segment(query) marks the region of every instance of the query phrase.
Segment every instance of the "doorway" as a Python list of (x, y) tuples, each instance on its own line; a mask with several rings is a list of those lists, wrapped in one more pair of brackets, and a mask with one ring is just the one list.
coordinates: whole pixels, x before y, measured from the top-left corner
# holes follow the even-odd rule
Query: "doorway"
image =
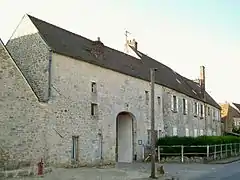
[(133, 126), (134, 118), (132, 114), (128, 112), (122, 112), (120, 113), (119, 113), (116, 119), (116, 161), (119, 162), (131, 163), (133, 161), (134, 147), (134, 135), (133, 131), (134, 127)]

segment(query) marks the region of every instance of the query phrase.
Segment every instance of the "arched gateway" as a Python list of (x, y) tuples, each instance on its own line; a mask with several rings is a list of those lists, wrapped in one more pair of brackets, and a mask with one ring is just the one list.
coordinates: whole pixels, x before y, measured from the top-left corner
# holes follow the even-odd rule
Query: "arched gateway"
[(136, 123), (135, 118), (132, 113), (128, 112), (121, 112), (117, 115), (116, 122), (116, 161), (119, 162), (131, 163), (133, 161), (134, 157), (134, 152), (135, 138), (136, 138), (134, 129), (136, 129)]

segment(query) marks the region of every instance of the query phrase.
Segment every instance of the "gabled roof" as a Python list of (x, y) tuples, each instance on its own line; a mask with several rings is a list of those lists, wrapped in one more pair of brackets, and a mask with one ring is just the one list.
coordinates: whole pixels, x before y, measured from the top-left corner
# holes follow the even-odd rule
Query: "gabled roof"
[[(104, 46), (103, 50), (104, 54), (104, 58), (97, 58), (90, 52), (93, 47), (93, 41), (79, 35), (73, 33), (51, 24), (36, 18), (32, 16), (28, 15), (31, 20), (38, 30), (40, 34), (45, 41), (51, 49), (53, 51), (60, 54), (80, 60), (109, 69), (134, 77), (145, 80), (150, 81), (150, 75), (149, 68), (157, 68), (158, 70), (156, 73), (156, 83), (177, 91), (198, 100), (204, 101), (200, 95), (200, 89), (199, 85), (175, 72), (170, 68), (155, 60), (139, 51), (135, 52), (141, 57), (141, 60), (109, 47)], [(220, 109), (220, 107), (208, 93), (206, 93), (206, 103)]]

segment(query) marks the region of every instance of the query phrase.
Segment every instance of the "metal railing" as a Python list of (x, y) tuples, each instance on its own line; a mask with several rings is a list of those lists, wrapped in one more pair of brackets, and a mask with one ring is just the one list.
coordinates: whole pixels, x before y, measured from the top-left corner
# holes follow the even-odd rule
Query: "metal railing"
[[(162, 157), (180, 157), (182, 164), (184, 161), (184, 157), (201, 157), (207, 160), (212, 159), (212, 160), (221, 159), (228, 157), (240, 155), (240, 143), (232, 143), (228, 144), (224, 144), (206, 145), (186, 146), (182, 145), (164, 146), (158, 146), (156, 149), (156, 157), (159, 162), (160, 162)], [(147, 161), (151, 156), (151, 154), (147, 154), (146, 158), (145, 155), (145, 149), (143, 146), (143, 157), (144, 161)]]
[(228, 144), (220, 144), (212, 145), (192, 146), (177, 145), (173, 146), (158, 146), (157, 151), (157, 155), (159, 163), (161, 159), (161, 156), (181, 156), (181, 162), (184, 162), (184, 156), (199, 156), (204, 157), (207, 159), (211, 158), (212, 156), (213, 160), (216, 160), (218, 156), (221, 159), (225, 157), (236, 156), (240, 154), (240, 143), (232, 143)]

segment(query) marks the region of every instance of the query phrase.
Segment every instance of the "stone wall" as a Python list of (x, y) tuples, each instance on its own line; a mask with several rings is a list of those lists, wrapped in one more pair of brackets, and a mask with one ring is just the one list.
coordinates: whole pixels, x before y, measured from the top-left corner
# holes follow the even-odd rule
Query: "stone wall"
[(50, 56), (49, 49), (45, 43), (42, 39), (37, 30), (30, 21), (29, 17), (25, 15), (19, 26), (11, 38), (8, 42), (6, 46), (10, 53), (13, 59), (25, 77), (40, 101), (45, 102), (49, 99), (49, 69), (50, 68), (49, 64), (49, 60)]
[[(141, 158), (142, 149), (137, 140), (142, 140), (143, 144), (147, 142), (147, 129), (150, 129), (150, 97), (146, 102), (145, 91), (150, 91), (149, 83), (144, 81), (140, 80), (108, 70), (80, 61), (75, 60), (61, 55), (53, 54), (52, 85), (51, 89), (52, 93), (51, 101), (49, 102), (50, 108), (54, 115), (51, 119), (51, 126), (55, 127), (58, 132), (63, 135), (63, 138), (56, 136), (49, 137), (49, 144), (51, 144), (50, 155), (52, 162), (67, 162), (70, 160), (72, 144), (72, 136), (79, 136), (79, 161), (81, 165), (88, 164), (93, 164), (100, 161), (100, 141), (99, 132), (103, 132), (103, 157), (105, 163), (115, 163), (116, 128), (116, 118), (119, 113), (125, 111), (129, 112), (133, 115), (136, 122), (134, 133), (136, 137), (134, 145), (134, 154), (137, 154), (137, 158)], [(156, 130), (163, 129), (162, 114), (162, 102), (160, 105), (155, 100)], [(91, 116), (91, 103), (97, 103), (97, 116)], [(94, 94), (91, 91), (91, 83), (93, 80), (96, 84), (98, 93)], [(157, 85), (156, 96), (162, 97), (162, 88)]]
[[(198, 130), (197, 131), (197, 136), (201, 135), (201, 131), (202, 129), (204, 135), (212, 135), (212, 131), (216, 131), (216, 135), (221, 135), (221, 125), (220, 116), (217, 121), (212, 115), (213, 111), (213, 110), (217, 110), (217, 108), (207, 104), (205, 106), (210, 108), (210, 115), (205, 109), (205, 114), (206, 118), (201, 118), (199, 114), (195, 116), (193, 110), (194, 102), (204, 105), (205, 104), (204, 103), (191, 98), (181, 93), (175, 91), (171, 89), (164, 87), (163, 88), (163, 97), (162, 95), (163, 103), (163, 118), (166, 135), (168, 135), (172, 136), (173, 134), (173, 128), (177, 128), (177, 135), (180, 136), (186, 136), (186, 129), (190, 130), (189, 131), (189, 136), (194, 136), (194, 129)], [(178, 99), (178, 110), (177, 112), (173, 112), (171, 108), (171, 99), (172, 95), (175, 95)], [(183, 113), (183, 99), (187, 99), (188, 108), (186, 109), (188, 109), (186, 114)], [(206, 126), (208, 131), (206, 133)], [(210, 130), (211, 134), (209, 132)], [(207, 121), (207, 126), (206, 124)]]
[(45, 107), (39, 104), (37, 98), (26, 81), (23, 76), (6, 50), (0, 40), (0, 43), (0, 105), (0, 168), (11, 169), (17, 168), (23, 166), (28, 166), (31, 164), (35, 165), (40, 158), (45, 158), (47, 154), (47, 148), (45, 143), (45, 139), (44, 135), (46, 130), (45, 125)]

